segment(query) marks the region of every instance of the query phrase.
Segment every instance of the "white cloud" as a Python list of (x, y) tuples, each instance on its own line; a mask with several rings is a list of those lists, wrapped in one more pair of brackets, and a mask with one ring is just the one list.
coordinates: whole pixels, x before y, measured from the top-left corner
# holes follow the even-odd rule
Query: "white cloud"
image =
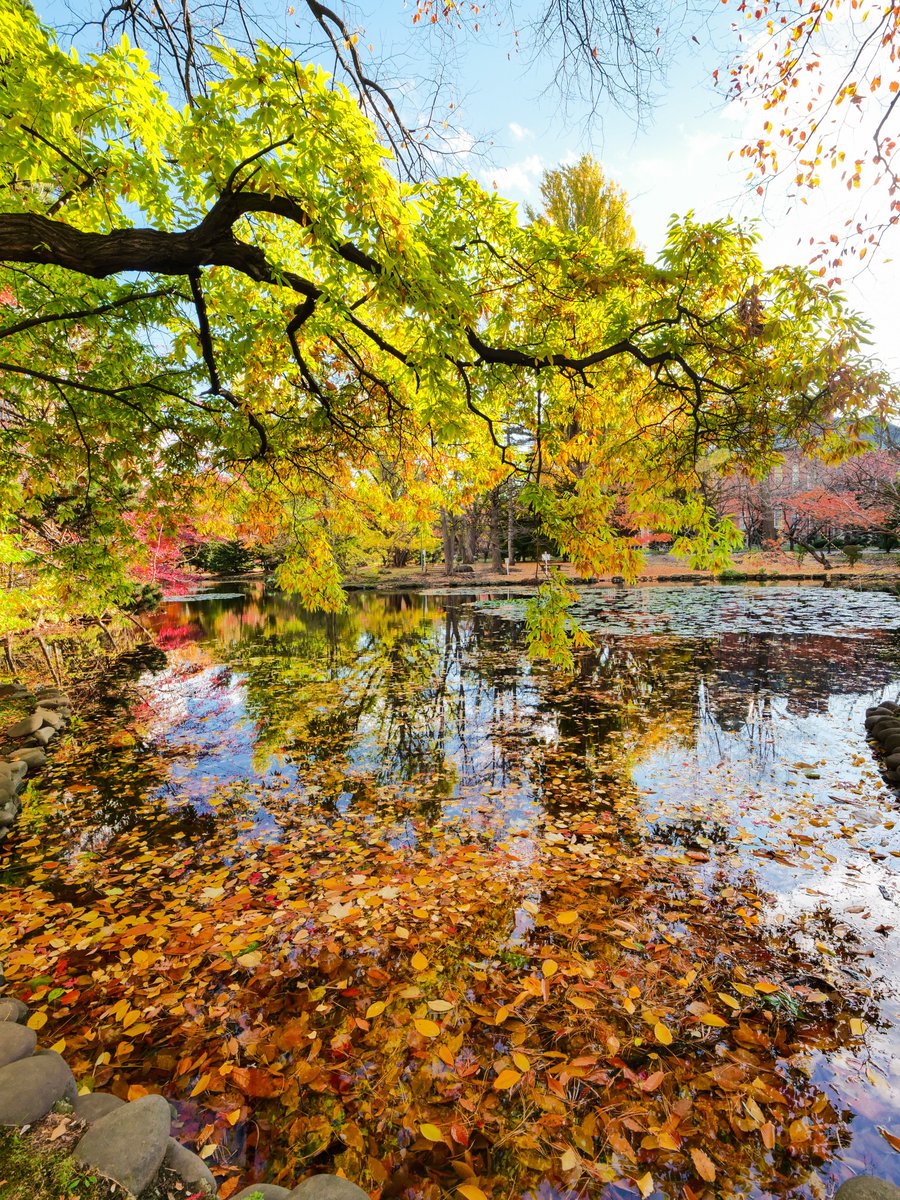
[(488, 189), (495, 189), (506, 198), (521, 203), (534, 203), (539, 197), (539, 182), (545, 168), (544, 160), (536, 153), (519, 161), (479, 172), (478, 177), (480, 183)]
[(509, 129), (514, 139), (519, 142), (532, 139), (534, 135), (531, 130), (515, 122), (510, 122)]

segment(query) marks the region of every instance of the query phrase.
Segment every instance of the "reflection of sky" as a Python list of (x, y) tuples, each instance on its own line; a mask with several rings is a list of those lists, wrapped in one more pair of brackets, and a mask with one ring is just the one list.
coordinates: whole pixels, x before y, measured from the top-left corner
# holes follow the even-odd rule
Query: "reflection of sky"
[[(660, 853), (709, 852), (708, 880), (721, 873), (734, 880), (751, 870), (771, 897), (765, 916), (773, 930), (788, 929), (826, 977), (836, 964), (863, 983), (871, 975), (887, 1027), (869, 1032), (866, 1068), (846, 1052), (808, 1065), (862, 1116), (851, 1149), (867, 1167), (890, 1173), (893, 1153), (870, 1122), (891, 1124), (900, 1105), (900, 1047), (893, 1032), (900, 1013), (900, 957), (897, 950), (900, 844), (892, 819), (895, 796), (881, 780), (863, 733), (864, 709), (900, 691), (896, 629), (900, 612), (896, 595), (819, 589), (653, 589), (614, 592), (615, 613), (604, 611), (604, 643), (569, 685), (527, 665), (508, 640), (515, 626), (454, 597), (454, 621), (444, 624), (440, 598), (407, 598), (394, 613), (385, 600), (355, 598), (347, 621), (325, 651), (309, 630), (285, 629), (286, 598), (275, 607), (218, 604), (222, 620), (206, 625), (206, 649), (170, 653), (170, 668), (153, 682), (154, 734), (172, 762), (168, 788), (206, 808), (218, 789), (248, 781), (253, 830), (278, 830), (265, 808), (266, 788), (321, 802), (327, 791), (336, 819), (356, 801), (357, 789), (367, 777), (392, 795), (409, 794), (432, 808), (396, 823), (395, 843), (411, 844), (426, 836), (431, 821), (453, 822), (483, 842), (507, 840), (525, 862), (535, 854), (534, 830), (560, 806), (601, 804), (614, 813), (618, 796)], [(316, 720), (317, 751), (281, 712), (286, 700)], [(199, 605), (169, 610), (169, 621), (195, 621)], [(331, 759), (320, 749), (334, 736)], [(629, 636), (609, 633), (623, 621)]]

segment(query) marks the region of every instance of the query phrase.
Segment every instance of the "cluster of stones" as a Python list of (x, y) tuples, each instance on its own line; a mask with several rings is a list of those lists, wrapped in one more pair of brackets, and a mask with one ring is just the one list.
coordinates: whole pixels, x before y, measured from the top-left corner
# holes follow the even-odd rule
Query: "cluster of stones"
[(33, 694), (19, 684), (9, 684), (0, 688), (0, 697), (22, 701), (34, 709), (29, 716), (0, 731), (0, 744), (11, 747), (0, 760), (0, 842), (7, 835), (22, 806), (18, 794), (24, 784), (26, 775), (38, 769), (44, 764), (47, 746), (65, 727), (71, 717), (71, 704), (68, 696), (55, 687), (40, 688)]
[[(75, 1159), (87, 1168), (117, 1184), (135, 1198), (154, 1188), (162, 1171), (181, 1179), (190, 1195), (216, 1196), (215, 1178), (201, 1158), (171, 1136), (172, 1110), (161, 1095), (149, 1094), (128, 1103), (109, 1093), (95, 1092), (80, 1095), (72, 1071), (56, 1051), (38, 1049), (36, 1032), (27, 1026), (28, 1006), (13, 997), (0, 996), (0, 1127), (19, 1128), (35, 1124), (53, 1111), (68, 1111), (86, 1127), (73, 1152)], [(293, 1190), (266, 1184), (249, 1185), (234, 1200), (260, 1196), (265, 1200), (368, 1200), (366, 1193), (350, 1182), (337, 1176), (319, 1175), (306, 1180)]]
[(875, 742), (885, 753), (884, 766), (884, 774), (888, 781), (894, 784), (900, 783), (900, 705), (885, 700), (877, 706), (866, 710), (865, 725), (870, 740)]

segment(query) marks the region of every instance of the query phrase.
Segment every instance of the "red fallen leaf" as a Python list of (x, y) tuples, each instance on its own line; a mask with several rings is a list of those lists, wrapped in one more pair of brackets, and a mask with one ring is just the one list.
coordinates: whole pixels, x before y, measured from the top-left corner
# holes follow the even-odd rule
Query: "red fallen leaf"
[(638, 1082), (638, 1087), (644, 1092), (650, 1092), (655, 1090), (663, 1080), (665, 1076), (665, 1071), (658, 1070), (646, 1078)]
[(281, 1077), (277, 1076), (262, 1068), (251, 1068), (235, 1067), (229, 1077), (236, 1087), (247, 1096), (255, 1098), (269, 1098), (277, 1096), (281, 1093), (283, 1081)]
[(458, 1123), (452, 1123), (450, 1127), (450, 1132), (453, 1139), (456, 1143), (466, 1148), (469, 1143), (469, 1137), (467, 1129)]

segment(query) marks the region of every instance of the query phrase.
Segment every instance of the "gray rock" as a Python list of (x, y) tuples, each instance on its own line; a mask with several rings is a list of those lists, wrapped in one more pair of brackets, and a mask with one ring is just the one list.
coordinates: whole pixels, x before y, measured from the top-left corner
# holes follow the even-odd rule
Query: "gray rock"
[(888, 755), (885, 761), (886, 766), (892, 769), (897, 769), (900, 765), (900, 753), (895, 752)]
[(74, 1153), (76, 1159), (114, 1181), (134, 1195), (139, 1196), (152, 1182), (162, 1163), (168, 1147), (171, 1115), (168, 1103), (162, 1096), (151, 1094), (117, 1108), (95, 1122), (76, 1146)]
[(18, 806), (15, 803), (7, 802), (0, 807), (0, 827), (9, 827), (14, 823), (19, 810)]
[(14, 1022), (24, 1024), (27, 1020), (29, 1009), (24, 1003), (16, 998), (9, 996), (0, 996), (0, 1022)]
[(48, 725), (57, 730), (63, 726), (64, 720), (58, 713), (40, 705), (36, 710), (34, 715), (40, 717), (44, 725)]
[(0, 1022), (0, 1068), (9, 1064), (28, 1057), (34, 1053), (37, 1043), (37, 1035), (35, 1031), (24, 1025), (20, 1025), (15, 1022)]
[(217, 1188), (215, 1178), (200, 1156), (190, 1151), (174, 1139), (170, 1137), (163, 1164), (172, 1171), (189, 1186), (207, 1191), (211, 1195), (215, 1195)]
[(42, 1051), (27, 1058), (18, 1060), (0, 1068), (0, 1126), (20, 1126), (33, 1123), (46, 1115), (58, 1101), (65, 1099), (73, 1103), (77, 1098), (77, 1089), (73, 1075), (61, 1056), (52, 1051)]
[(8, 737), (16, 739), (25, 737), (36, 732), (41, 727), (42, 719), (33, 714), (11, 726), (2, 733)]
[(27, 751), (19, 750), (10, 755), (9, 759), (0, 760), (0, 779), (23, 779), (27, 772), (27, 761), (23, 761), (20, 756), (29, 752)]
[(244, 1189), (235, 1196), (232, 1200), (247, 1200), (252, 1196), (262, 1196), (263, 1200), (284, 1200), (290, 1194), (288, 1189), (276, 1185), (264, 1184), (254, 1184)]
[(288, 1194), (288, 1200), (368, 1200), (368, 1195), (360, 1187), (346, 1179), (331, 1174), (317, 1174), (306, 1179)]
[(121, 1107), (125, 1102), (118, 1097), (109, 1093), (98, 1092), (80, 1095), (74, 1104), (74, 1115), (87, 1124), (92, 1124), (104, 1117), (114, 1110)]
[(32, 734), (32, 741), (38, 743), (42, 746), (45, 746), (56, 736), (57, 730), (50, 726), (43, 726)]
[(17, 763), (23, 764), (27, 767), (33, 769), (42, 766), (46, 760), (46, 753), (39, 747), (27, 747), (16, 751), (9, 757)]
[(835, 1200), (900, 1200), (900, 1188), (877, 1177), (865, 1175), (860, 1175), (845, 1181), (838, 1189), (835, 1195)]

